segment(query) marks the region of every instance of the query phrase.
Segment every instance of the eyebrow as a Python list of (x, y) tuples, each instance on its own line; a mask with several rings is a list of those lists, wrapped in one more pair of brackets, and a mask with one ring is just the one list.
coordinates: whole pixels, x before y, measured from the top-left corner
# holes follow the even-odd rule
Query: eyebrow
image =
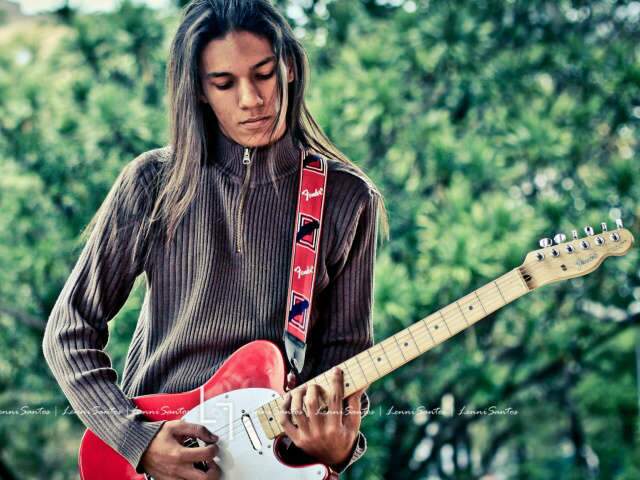
[[(271, 56), (266, 58), (257, 63), (251, 67), (251, 70), (254, 70), (268, 63), (276, 60), (275, 54)], [(229, 72), (210, 72), (206, 74), (206, 78), (216, 78), (226, 76), (234, 76)]]

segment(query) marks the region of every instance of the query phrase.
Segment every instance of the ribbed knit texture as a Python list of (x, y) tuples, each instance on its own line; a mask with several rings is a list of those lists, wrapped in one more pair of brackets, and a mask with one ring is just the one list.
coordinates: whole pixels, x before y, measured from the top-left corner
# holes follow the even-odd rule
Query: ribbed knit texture
[[(68, 400), (84, 424), (135, 466), (163, 422), (146, 422), (130, 398), (146, 394), (183, 392), (203, 385), (235, 350), (252, 340), (269, 339), (283, 348), (282, 341), (301, 153), (288, 132), (271, 146), (254, 149), (247, 183), (243, 186), (247, 168), (242, 162), (244, 147), (218, 133), (208, 164), (201, 167), (198, 190), (170, 245), (156, 244), (146, 265), (141, 258), (130, 259), (137, 226), (134, 214), (149, 210), (152, 187), (162, 163), (170, 157), (169, 147), (146, 152), (128, 164), (114, 184), (102, 207), (109, 214), (95, 226), (50, 315), (43, 341), (44, 356)], [(328, 158), (329, 170), (307, 359), (302, 378), (303, 382), (373, 345), (371, 313), (379, 194), (353, 167)], [(116, 315), (128, 297), (138, 274), (146, 275), (146, 295), (130, 346), (121, 383), (117, 384), (117, 374), (103, 350), (108, 340), (108, 321)], [(126, 227), (111, 249), (107, 247), (112, 217)], [(350, 464), (363, 454), (367, 444), (362, 434)], [(275, 149), (275, 163), (267, 165), (267, 148)], [(92, 415), (95, 409), (114, 413)]]

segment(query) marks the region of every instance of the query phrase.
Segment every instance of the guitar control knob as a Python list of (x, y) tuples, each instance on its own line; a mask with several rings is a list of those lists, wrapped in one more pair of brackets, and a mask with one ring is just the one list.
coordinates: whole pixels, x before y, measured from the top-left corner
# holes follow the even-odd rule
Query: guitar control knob
[(623, 228), (623, 224), (622, 219), (618, 218), (620, 219), (616, 219), (616, 226), (618, 229), (622, 229)]
[(553, 257), (558, 257), (560, 255), (559, 251), (555, 248), (554, 247), (551, 251)]
[(585, 240), (582, 240), (580, 243), (581, 248), (586, 250), (587, 249), (590, 247), (589, 242)]
[(620, 240), (620, 237), (618, 233), (615, 232), (611, 234), (610, 237), (612, 241), (617, 242)]
[(586, 234), (586, 235), (591, 236), (594, 234), (594, 231), (592, 227), (590, 226), (586, 226), (585, 225), (584, 230)]
[(573, 240), (577, 240), (578, 238), (578, 231), (576, 230), (572, 230), (572, 236)]
[(556, 244), (558, 244), (563, 243), (566, 239), (566, 235), (562, 234), (563, 233), (559, 233), (554, 236), (554, 240)]
[(539, 252), (536, 253), (536, 257), (538, 261), (541, 261), (545, 259), (543, 258), (545, 258), (543, 253), (539, 251)]
[(547, 238), (543, 238), (539, 240), (539, 243), (540, 247), (545, 248), (551, 246), (553, 243), (551, 239)]
[(606, 222), (602, 222), (601, 225), (601, 232), (607, 232), (608, 230), (607, 224)]
[(602, 246), (605, 242), (604, 238), (601, 236), (597, 236), (595, 240), (595, 241), (598, 246)]
[(575, 250), (573, 246), (570, 244), (568, 244), (565, 249), (568, 254), (572, 254)]

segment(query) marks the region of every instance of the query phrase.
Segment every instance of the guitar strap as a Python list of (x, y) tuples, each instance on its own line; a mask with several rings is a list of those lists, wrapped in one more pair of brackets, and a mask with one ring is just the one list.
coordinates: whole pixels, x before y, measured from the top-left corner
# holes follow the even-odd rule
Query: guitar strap
[[(327, 176), (327, 163), (325, 158), (317, 154), (308, 152), (304, 148), (302, 153), (294, 231), (290, 273), (285, 320), (284, 340), (286, 355), (294, 375), (300, 375), (304, 365), (308, 331), (312, 307), (315, 278), (323, 215)], [(293, 378), (288, 380), (293, 384)]]

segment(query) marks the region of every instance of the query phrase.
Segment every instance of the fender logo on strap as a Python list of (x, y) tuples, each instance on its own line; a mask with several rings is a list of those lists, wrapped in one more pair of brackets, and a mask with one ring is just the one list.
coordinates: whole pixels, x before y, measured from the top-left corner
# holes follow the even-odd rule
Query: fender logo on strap
[(320, 243), (327, 175), (327, 165), (325, 157), (303, 151), (301, 162), (299, 185), (292, 252), (286, 313), (284, 341), (287, 357), (294, 369), (299, 373), (303, 366), (310, 318), (317, 265), (317, 257)]

